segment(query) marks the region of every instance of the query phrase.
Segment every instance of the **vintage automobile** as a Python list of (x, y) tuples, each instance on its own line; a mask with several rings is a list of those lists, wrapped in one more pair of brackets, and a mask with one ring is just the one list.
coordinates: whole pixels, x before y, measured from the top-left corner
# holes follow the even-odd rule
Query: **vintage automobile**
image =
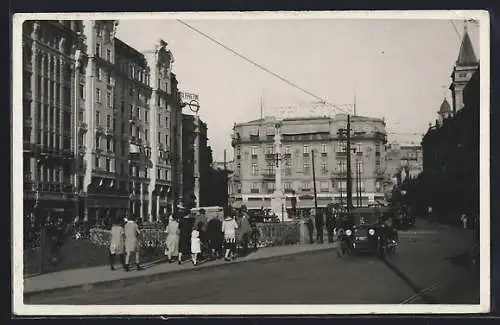
[(355, 208), (348, 214), (344, 214), (339, 224), (338, 231), (338, 238), (339, 244), (337, 247), (337, 255), (342, 258), (347, 255), (364, 252), (375, 254), (382, 258), (396, 250), (398, 240), (396, 231), (387, 225), (384, 221), (391, 218), (391, 210), (387, 207), (365, 207), (363, 208)]

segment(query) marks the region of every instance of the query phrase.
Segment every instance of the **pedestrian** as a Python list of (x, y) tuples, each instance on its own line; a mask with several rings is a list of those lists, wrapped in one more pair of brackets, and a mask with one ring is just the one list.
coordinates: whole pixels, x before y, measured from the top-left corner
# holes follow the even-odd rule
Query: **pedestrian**
[(432, 224), (433, 222), (433, 210), (432, 206), (429, 205), (427, 209), (427, 211), (428, 223)]
[(237, 255), (242, 256), (246, 256), (248, 252), (248, 247), (250, 236), (252, 230), (249, 221), (248, 215), (246, 211), (246, 209), (242, 209), (241, 216), (238, 229), (239, 241), (241, 246), (242, 252)]
[(191, 234), (195, 223), (195, 219), (190, 213), (180, 212), (185, 214), (183, 218), (180, 219), (179, 224), (180, 234), (179, 241), (179, 245), (178, 264), (182, 263), (182, 256), (188, 256), (188, 259), (191, 252)]
[(326, 226), (328, 234), (328, 242), (333, 244), (334, 238), (335, 221), (333, 213), (329, 212), (326, 217)]
[(197, 226), (194, 226), (191, 235), (191, 247), (192, 261), (193, 265), (197, 265), (197, 260), (198, 256), (201, 252), (201, 246), (200, 233)]
[(238, 229), (238, 225), (234, 218), (229, 215), (227, 215), (224, 220), (222, 224), (222, 231), (224, 235), (224, 240), (225, 252), (224, 259), (229, 262), (234, 256), (236, 247), (236, 230)]
[(463, 228), (465, 231), (468, 227), (466, 226), (468, 226), (467, 221), (468, 223), (468, 219), (466, 214), (462, 214), (460, 219), (462, 223)]
[(124, 247), (124, 228), (121, 223), (121, 220), (116, 217), (112, 220), (111, 232), (110, 249), (109, 256), (110, 268), (113, 272), (115, 270), (114, 263), (116, 256), (119, 256), (121, 264), (125, 268), (126, 262), (125, 264)]
[(314, 225), (313, 220), (311, 215), (310, 214), (307, 218), (306, 223), (308, 231), (309, 239), (309, 243), (312, 244), (314, 243), (313, 235), (314, 229)]
[(172, 257), (177, 257), (179, 253), (179, 236), (180, 232), (179, 228), (179, 224), (175, 218), (171, 214), (168, 219), (168, 223), (165, 231), (167, 235), (166, 242), (166, 253), (168, 262), (170, 263), (173, 261)]
[(200, 236), (201, 246), (202, 250), (201, 255), (208, 255), (208, 241), (206, 237), (207, 228), (208, 222), (208, 216), (207, 218), (205, 209), (201, 208), (199, 212), (199, 218), (197, 218), (197, 223), (198, 231), (200, 232)]
[(320, 212), (316, 212), (314, 209), (315, 220), (316, 234), (316, 241), (321, 244), (323, 244), (323, 233), (324, 221), (323, 216)]
[(221, 250), (223, 241), (222, 226), (222, 222), (219, 215), (218, 215), (207, 222), (207, 226), (206, 237), (208, 242), (208, 246), (211, 254), (210, 258), (213, 260), (217, 257), (215, 256), (222, 257), (222, 252)]
[(140, 234), (140, 230), (139, 227), (135, 221), (136, 217), (133, 217), (128, 219), (124, 226), (125, 240), (125, 254), (126, 252), (125, 261), (125, 265), (124, 269), (128, 272), (129, 270), (130, 258), (133, 253), (135, 253), (135, 262), (137, 270), (142, 270), (142, 267), (140, 265), (140, 247), (138, 238)]

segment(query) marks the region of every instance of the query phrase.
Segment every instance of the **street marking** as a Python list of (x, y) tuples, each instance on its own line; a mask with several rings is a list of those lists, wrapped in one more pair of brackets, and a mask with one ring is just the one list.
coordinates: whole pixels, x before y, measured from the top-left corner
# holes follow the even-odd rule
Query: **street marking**
[(443, 281), (439, 281), (411, 296), (399, 303), (402, 304), (407, 304), (413, 302), (419, 298), (423, 295), (436, 289), (444, 284), (444, 282)]

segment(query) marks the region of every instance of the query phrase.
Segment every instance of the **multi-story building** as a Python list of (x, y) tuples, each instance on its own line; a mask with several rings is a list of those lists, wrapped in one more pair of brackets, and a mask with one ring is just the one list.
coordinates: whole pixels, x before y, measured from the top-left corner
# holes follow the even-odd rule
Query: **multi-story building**
[(38, 21), (26, 22), (23, 27), (24, 119), (24, 137), (25, 208), (26, 214), (34, 214), (34, 208), (38, 207), (37, 214), (43, 216), (65, 212), (68, 217), (82, 217), (92, 222), (115, 215), (134, 214), (145, 220), (154, 220), (174, 207), (180, 193), (178, 189), (181, 178), (176, 175), (183, 166), (175, 166), (183, 159), (179, 141), (182, 135), (182, 127), (175, 126), (182, 123), (182, 108), (175, 75), (172, 71), (173, 56), (161, 40), (154, 50), (141, 53), (115, 37), (118, 22), (113, 20), (87, 21)]
[[(208, 181), (212, 160), (211, 149), (207, 144), (207, 124), (193, 115), (183, 114), (182, 133), (183, 163), (183, 191), (184, 205), (190, 207), (199, 203), (200, 206), (206, 206), (208, 202), (207, 192), (210, 191), (210, 185)], [(198, 174), (199, 193), (196, 193), (196, 182), (195, 178)], [(198, 150), (198, 160), (196, 160), (195, 150)], [(198, 145), (195, 144), (196, 139), (198, 139)]]
[(150, 207), (149, 215), (151, 220), (157, 220), (161, 215), (165, 215), (172, 211), (172, 162), (171, 158), (172, 124), (177, 111), (181, 110), (176, 93), (176, 86), (172, 88), (172, 65), (174, 58), (165, 41), (160, 40), (153, 50), (143, 52), (145, 56), (150, 70), (151, 80), (152, 94), (150, 102), (150, 121), (145, 121), (150, 123), (149, 132), (149, 138), (152, 149), (151, 153), (152, 171), (150, 177), (148, 202)]
[[(346, 138), (341, 134), (347, 125), (347, 115), (338, 114), (334, 117), (288, 118), (282, 120), (280, 129), (281, 141), (281, 162), (282, 190), (286, 196), (286, 209), (291, 208), (291, 198), (295, 196), (298, 209), (308, 209), (314, 206), (312, 175), (313, 169), (313, 149), (318, 207), (325, 207), (328, 203), (345, 201), (347, 185)], [(231, 182), (231, 200), (234, 206), (246, 205), (249, 209), (270, 208), (272, 194), (275, 190), (276, 171), (276, 159), (274, 141), (275, 129), (273, 120), (260, 119), (246, 123), (236, 124), (233, 129), (234, 171)], [(381, 119), (351, 115), (351, 162), (353, 192), (353, 204), (356, 204), (358, 195), (362, 205), (375, 200), (384, 199), (383, 182), (385, 175), (385, 145), (386, 141), (385, 122)]]
[(120, 42), (115, 36), (118, 21), (109, 20), (97, 21), (84, 21), (88, 60), (85, 69), (84, 79), (80, 85), (80, 92), (78, 110), (79, 134), (76, 138), (79, 152), (82, 158), (79, 162), (79, 187), (83, 194), (83, 201), (80, 209), (86, 219), (94, 221), (118, 214), (123, 215), (127, 213), (129, 200), (127, 183), (128, 171), (127, 165), (128, 149), (127, 141), (128, 132), (124, 130), (128, 124), (126, 113), (120, 105), (122, 92), (121, 85), (122, 71), (118, 68), (119, 56), (117, 52)]
[(75, 148), (72, 140), (75, 126), (73, 104), (74, 94), (78, 91), (75, 86), (79, 80), (74, 68), (78, 56), (79, 50), (83, 50), (81, 40), (82, 25), (81, 21), (26, 21), (23, 25), (23, 156), (24, 182), (24, 207), (25, 215), (39, 215), (38, 222), (42, 222), (48, 215), (70, 216), (75, 214), (77, 191), (74, 178)]
[(410, 144), (400, 144), (397, 142), (392, 142), (386, 146), (386, 168), (388, 179), (392, 180), (394, 185), (397, 185), (404, 177), (415, 178), (423, 171), (423, 155), (421, 146)]
[[(479, 96), (480, 87), (479, 63), (476, 59), (467, 30), (465, 30), (457, 61), (453, 69), (452, 80), (451, 84), (453, 108), (449, 115), (449, 107), (443, 110), (442, 104), (438, 113), (440, 116), (435, 125), (431, 125), (422, 140), (423, 156), (423, 174), (419, 177), (415, 197), (416, 203), (422, 212), (430, 205), (440, 220), (447, 222), (457, 223), (461, 214), (478, 215), (479, 209)], [(443, 116), (444, 110), (448, 114)]]

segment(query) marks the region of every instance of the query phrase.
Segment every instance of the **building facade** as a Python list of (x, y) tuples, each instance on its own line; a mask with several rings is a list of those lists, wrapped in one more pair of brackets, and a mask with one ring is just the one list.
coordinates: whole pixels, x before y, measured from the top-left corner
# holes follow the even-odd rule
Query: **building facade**
[(404, 144), (400, 144), (397, 142), (392, 142), (386, 146), (386, 163), (387, 177), (391, 180), (393, 185), (398, 185), (406, 178), (416, 178), (423, 170), (423, 158), (422, 147), (418, 145)]
[(422, 141), (423, 157), (423, 172), (416, 187), (416, 203), (423, 212), (427, 206), (432, 206), (435, 213), (442, 222), (459, 223), (460, 214), (479, 215), (479, 114), (480, 106), (479, 91), (480, 87), (479, 78), (479, 63), (476, 59), (467, 30), (465, 30), (457, 61), (453, 70), (451, 86), (453, 105), (452, 113), (442, 117), (442, 106), (438, 113), (440, 117), (435, 124), (430, 126)]
[[(323, 207), (332, 202), (345, 202), (347, 186), (347, 157), (345, 137), (340, 134), (347, 126), (347, 115), (340, 114), (333, 117), (289, 118), (282, 120), (280, 129), (281, 141), (281, 162), (282, 190), (286, 197), (286, 209), (290, 209), (293, 196), (296, 200), (298, 209), (308, 209), (314, 207), (313, 187), (313, 151), (318, 207)], [(272, 194), (275, 190), (276, 171), (276, 157), (273, 143), (276, 130), (271, 120), (260, 119), (251, 122), (236, 124), (233, 129), (234, 165), (234, 172), (231, 179), (231, 195), (230, 199), (234, 206), (246, 205), (250, 209), (269, 208)], [(386, 139), (385, 122), (381, 119), (358, 116), (351, 116), (351, 164), (354, 205), (366, 205), (370, 202), (384, 198), (383, 189), (383, 182), (385, 178), (385, 147)]]
[(122, 216), (132, 214), (152, 222), (172, 210), (178, 198), (179, 177), (174, 176), (179, 168), (175, 164), (182, 161), (181, 146), (177, 143), (182, 135), (176, 126), (182, 109), (176, 78), (172, 71), (173, 58), (164, 41), (160, 41), (153, 50), (142, 53), (115, 37), (118, 22), (113, 20), (85, 21), (38, 21), (26, 22), (23, 27), (24, 119), (24, 200), (26, 213), (42, 215), (61, 214), (94, 222), (117, 215)]
[(75, 86), (79, 79), (75, 71), (75, 61), (78, 61), (78, 53), (83, 50), (81, 37), (82, 25), (81, 21), (28, 21), (23, 24), (23, 157), (24, 183), (24, 214), (30, 216), (39, 215), (38, 222), (43, 222), (47, 216), (70, 216), (76, 214), (77, 200), (77, 188), (74, 177), (75, 157), (75, 147), (72, 140), (75, 127), (74, 94), (78, 91)]
[[(183, 114), (182, 133), (183, 163), (183, 206), (190, 207), (196, 206), (197, 202), (201, 206), (206, 206), (209, 202), (208, 190), (210, 192), (210, 185), (208, 181), (210, 176), (210, 170), (212, 162), (212, 154), (211, 149), (207, 144), (208, 140), (207, 133), (207, 124), (193, 115)], [(196, 177), (199, 177), (198, 182), (199, 190), (197, 191)], [(198, 138), (198, 144), (194, 143)], [(199, 150), (197, 156), (195, 150)]]

